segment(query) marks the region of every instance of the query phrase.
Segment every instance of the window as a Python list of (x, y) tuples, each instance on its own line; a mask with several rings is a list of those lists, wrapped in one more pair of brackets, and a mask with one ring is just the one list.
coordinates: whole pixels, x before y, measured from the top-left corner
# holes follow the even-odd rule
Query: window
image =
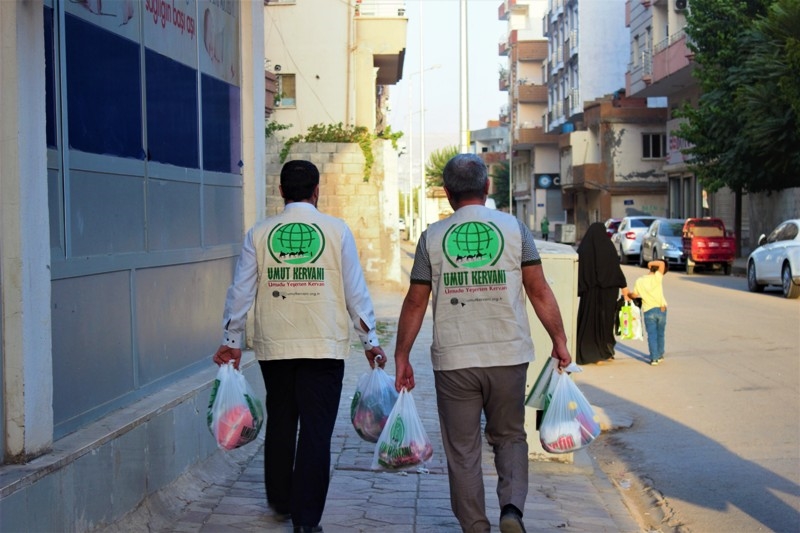
[(69, 144), (71, 148), (85, 152), (143, 160), (140, 58), (140, 48), (138, 44), (68, 13), (65, 19), (66, 60), (68, 67), (66, 72)]
[(642, 134), (642, 159), (660, 159), (666, 157), (666, 135), (661, 133), (656, 134)]
[(296, 93), (295, 74), (277, 74), (278, 84), (278, 92), (275, 101), (275, 105), (281, 107), (296, 107)]

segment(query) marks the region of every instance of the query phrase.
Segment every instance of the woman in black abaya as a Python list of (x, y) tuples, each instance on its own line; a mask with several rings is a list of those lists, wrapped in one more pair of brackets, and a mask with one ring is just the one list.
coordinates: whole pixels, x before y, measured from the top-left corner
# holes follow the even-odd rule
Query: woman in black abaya
[(602, 223), (597, 222), (590, 225), (578, 247), (579, 268), (578, 291), (579, 300), (577, 335), (576, 362), (581, 365), (599, 363), (613, 358), (615, 345), (614, 326), (618, 296), (621, 289), (625, 300), (629, 300), (626, 280), (621, 268), (619, 258), (610, 240)]

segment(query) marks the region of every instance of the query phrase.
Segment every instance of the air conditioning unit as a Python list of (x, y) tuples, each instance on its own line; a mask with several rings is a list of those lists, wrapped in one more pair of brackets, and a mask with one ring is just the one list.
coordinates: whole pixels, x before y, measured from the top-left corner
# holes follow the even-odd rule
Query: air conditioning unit
[(675, 2), (674, 7), (675, 11), (682, 11), (686, 9), (688, 0), (675, 0)]

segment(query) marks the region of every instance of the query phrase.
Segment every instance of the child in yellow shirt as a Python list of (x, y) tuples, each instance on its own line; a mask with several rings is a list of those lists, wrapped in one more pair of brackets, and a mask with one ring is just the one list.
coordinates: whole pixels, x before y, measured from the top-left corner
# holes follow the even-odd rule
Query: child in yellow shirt
[(631, 298), (642, 298), (642, 311), (644, 318), (644, 324), (647, 336), (651, 365), (656, 366), (663, 361), (665, 339), (664, 341), (667, 313), (667, 303), (664, 297), (662, 281), (667, 268), (665, 262), (661, 260), (648, 261), (649, 274), (642, 276), (635, 282)]

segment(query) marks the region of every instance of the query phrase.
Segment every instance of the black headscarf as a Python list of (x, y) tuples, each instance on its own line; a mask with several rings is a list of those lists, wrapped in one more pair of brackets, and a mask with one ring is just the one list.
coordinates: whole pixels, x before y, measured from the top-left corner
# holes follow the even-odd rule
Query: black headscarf
[(577, 250), (579, 262), (578, 296), (593, 288), (627, 287), (627, 283), (621, 268), (619, 258), (611, 241), (607, 235), (605, 227), (601, 222), (595, 222), (590, 225), (579, 245)]

